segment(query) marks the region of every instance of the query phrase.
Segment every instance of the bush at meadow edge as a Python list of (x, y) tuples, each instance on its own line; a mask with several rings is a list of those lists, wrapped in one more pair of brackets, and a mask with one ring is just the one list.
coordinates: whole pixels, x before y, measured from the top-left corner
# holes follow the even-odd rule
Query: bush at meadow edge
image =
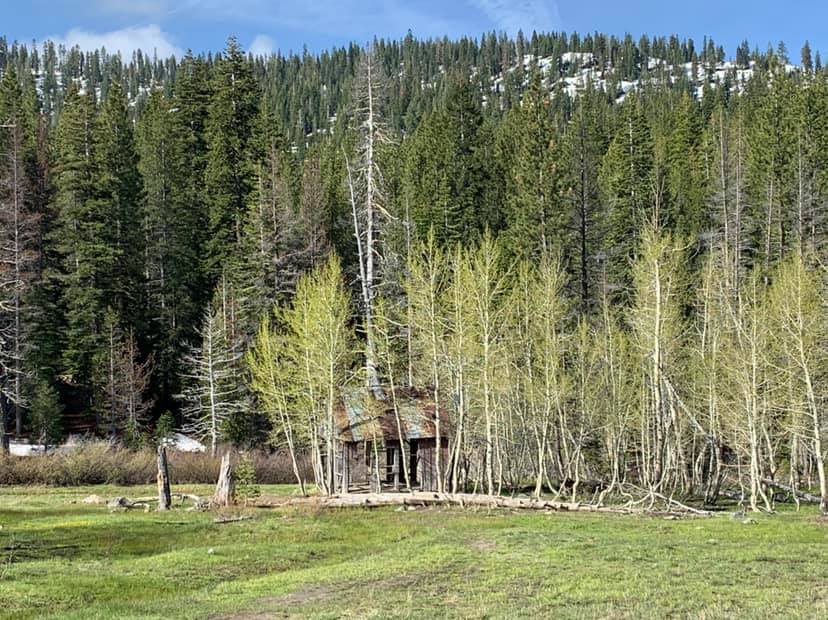
[[(31, 456), (0, 455), (0, 485), (83, 486), (101, 484), (129, 485), (150, 484), (156, 481), (156, 454), (151, 448), (143, 448), (134, 450), (112, 445), (106, 442), (88, 442), (69, 451)], [(188, 453), (169, 450), (168, 455), (171, 483), (176, 484), (213, 484), (218, 477), (220, 458), (203, 453)], [(246, 452), (254, 468), (257, 482), (261, 484), (292, 484), (295, 480), (289, 454), (281, 451), (270, 454), (259, 450)], [(300, 467), (309, 473), (307, 459), (300, 459)]]

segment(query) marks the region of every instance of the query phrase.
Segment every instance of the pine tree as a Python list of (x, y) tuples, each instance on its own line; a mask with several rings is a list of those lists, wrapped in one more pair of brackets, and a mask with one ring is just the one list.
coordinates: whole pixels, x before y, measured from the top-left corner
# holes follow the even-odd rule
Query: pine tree
[(143, 181), (144, 214), (146, 301), (149, 338), (156, 360), (156, 384), (162, 396), (162, 406), (173, 407), (172, 396), (180, 391), (181, 360), (187, 344), (195, 342), (204, 307), (210, 300), (211, 290), (204, 273), (204, 251), (208, 233), (204, 187), (204, 175), (207, 153), (205, 127), (210, 90), (206, 62), (189, 54), (182, 61), (172, 99), (156, 91), (151, 95), (138, 126), (137, 139), (140, 156), (139, 166)]
[(606, 141), (601, 129), (605, 119), (599, 106), (599, 96), (589, 87), (577, 100), (576, 107), (564, 140), (563, 151), (565, 190), (572, 215), (572, 226), (578, 249), (572, 251), (572, 271), (577, 273), (578, 292), (582, 310), (586, 310), (598, 299), (597, 280), (595, 265), (601, 246), (600, 218), (601, 214), (600, 190), (598, 182), (601, 161)]
[(673, 118), (672, 128), (667, 143), (667, 190), (668, 200), (662, 221), (681, 238), (695, 238), (703, 231), (709, 228), (708, 223), (705, 218), (705, 174), (700, 142), (701, 130), (696, 103), (686, 93), (681, 99)]
[(814, 68), (813, 59), (809, 42), (806, 40), (801, 50), (801, 66), (803, 70), (807, 73), (812, 73)]
[(570, 219), (565, 209), (561, 188), (562, 172), (560, 148), (555, 141), (556, 134), (550, 106), (543, 88), (540, 71), (534, 66), (530, 81), (530, 87), (517, 114), (516, 138), (518, 145), (510, 176), (514, 181), (514, 186), (508, 194), (508, 219), (506, 235), (510, 253), (517, 257), (546, 257), (564, 252), (569, 234)]
[(637, 247), (639, 232), (646, 222), (653, 218), (660, 219), (653, 209), (653, 155), (651, 135), (641, 103), (636, 97), (628, 97), (623, 104), (618, 127), (601, 164), (600, 179), (602, 194), (606, 207), (604, 247), (608, 285), (624, 290), (629, 282), (628, 267)]
[(240, 251), (239, 283), (245, 303), (242, 309), (245, 333), (251, 335), (256, 332), (258, 323), (263, 316), (269, 315), (274, 305), (285, 300), (293, 293), (298, 278), (324, 256), (327, 244), (324, 222), (324, 208), (318, 160), (310, 158), (305, 161), (305, 171), (302, 177), (302, 188), (297, 207), (294, 157), (289, 151), (275, 115), (268, 106), (263, 105), (257, 124), (255, 173), (256, 183), (245, 218), (245, 229)]
[(119, 82), (112, 82), (109, 88), (106, 100), (96, 123), (93, 138), (95, 142), (94, 156), (96, 157), (94, 187), (111, 228), (107, 233), (112, 257), (111, 272), (102, 274), (106, 283), (108, 303), (116, 310), (124, 324), (143, 333), (144, 329), (144, 244), (142, 202), (142, 185), (131, 121), (129, 117), (127, 99)]
[(794, 154), (796, 150), (796, 133), (793, 129), (793, 106), (788, 104), (794, 100), (792, 82), (781, 70), (774, 70), (772, 84), (752, 82), (753, 88), (747, 92), (751, 122), (746, 124), (747, 156), (747, 189), (750, 200), (752, 227), (750, 234), (750, 247), (755, 253), (757, 262), (768, 275), (772, 266), (780, 259), (791, 244), (795, 209), (791, 208), (795, 200)]
[(105, 287), (112, 284), (107, 278), (113, 273), (116, 257), (112, 236), (114, 228), (110, 211), (106, 202), (100, 199), (96, 184), (98, 159), (94, 152), (97, 145), (94, 139), (96, 122), (93, 102), (89, 95), (81, 95), (75, 90), (70, 90), (63, 105), (63, 111), (56, 132), (56, 162), (54, 172), (55, 193), (54, 206), (57, 213), (56, 227), (52, 234), (52, 240), (61, 257), (61, 303), (65, 312), (64, 344), (61, 370), (68, 382), (81, 387), (90, 386), (93, 356), (100, 350), (103, 343), (102, 326), (103, 314), (109, 300)]
[(36, 379), (33, 384), (30, 405), (31, 428), (34, 437), (47, 449), (49, 445), (57, 442), (61, 436), (61, 418), (63, 410), (58, 391), (51, 382), (41, 379)]
[(214, 284), (234, 256), (234, 251), (241, 240), (244, 216), (255, 180), (249, 149), (259, 98), (251, 67), (235, 39), (231, 37), (222, 56), (217, 59), (212, 79), (212, 91), (206, 123), (207, 161), (204, 182), (209, 219), (209, 233), (207, 271)]

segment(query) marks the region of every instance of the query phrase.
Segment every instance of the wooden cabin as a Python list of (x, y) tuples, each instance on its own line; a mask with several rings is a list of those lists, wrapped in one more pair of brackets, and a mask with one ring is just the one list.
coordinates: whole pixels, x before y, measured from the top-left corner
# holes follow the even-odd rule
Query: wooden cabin
[[(337, 455), (337, 482), (342, 493), (355, 492), (403, 490), (409, 486), (413, 489), (437, 490), (436, 459), (437, 432), (434, 401), (427, 392), (407, 388), (396, 388), (392, 396), (389, 389), (383, 392), (383, 399), (365, 389), (343, 389), (341, 401), (335, 412), (338, 438)], [(451, 433), (446, 416), (440, 413), (441, 467), (444, 478), (449, 464), (449, 440)]]

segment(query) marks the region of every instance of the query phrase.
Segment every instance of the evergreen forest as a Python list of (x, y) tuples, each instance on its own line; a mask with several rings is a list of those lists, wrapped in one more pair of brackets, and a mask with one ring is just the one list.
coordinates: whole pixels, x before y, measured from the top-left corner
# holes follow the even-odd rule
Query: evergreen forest
[(452, 431), (446, 461), (436, 463), (441, 490), (493, 493), (519, 488), (623, 494), (637, 488), (649, 501), (696, 494), (708, 503), (736, 491), (752, 509), (771, 509), (773, 484), (818, 491), (823, 513), (828, 513), (828, 270), (828, 71), (807, 43), (794, 55), (783, 44), (760, 51), (746, 42), (728, 51), (711, 40), (556, 33), (485, 34), (478, 38), (380, 40), (324, 51), (252, 56), (231, 37), (222, 51), (161, 59), (150, 51), (123, 58), (120, 54), (0, 41), (0, 435), (54, 446), (70, 434), (90, 433), (137, 448), (161, 426), (196, 435), (214, 452), (222, 444), (262, 446), (310, 455), (318, 487), (333, 493), (334, 409), (347, 386), (390, 401), (403, 388), (426, 394)]

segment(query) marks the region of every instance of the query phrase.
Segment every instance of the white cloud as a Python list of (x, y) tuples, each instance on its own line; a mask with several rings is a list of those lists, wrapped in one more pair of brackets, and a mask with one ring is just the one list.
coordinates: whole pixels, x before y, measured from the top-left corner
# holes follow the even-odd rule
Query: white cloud
[(470, 4), (480, 10), (501, 30), (514, 35), (521, 29), (527, 34), (533, 31), (548, 31), (561, 28), (561, 21), (557, 3), (547, 0), (468, 0)]
[(90, 51), (103, 48), (112, 53), (120, 51), (125, 60), (129, 59), (135, 50), (141, 49), (145, 53), (151, 55), (154, 51), (161, 58), (167, 57), (174, 54), (179, 57), (183, 55), (183, 51), (176, 46), (171, 36), (163, 31), (158, 25), (153, 24), (145, 26), (134, 26), (112, 31), (100, 33), (91, 32), (78, 28), (72, 29), (63, 36), (49, 37), (57, 43), (62, 43), (68, 47), (78, 46), (85, 51)]
[(258, 34), (253, 40), (248, 49), (254, 56), (264, 56), (266, 57), (272, 55), (275, 49), (275, 41), (270, 37), (263, 34)]

